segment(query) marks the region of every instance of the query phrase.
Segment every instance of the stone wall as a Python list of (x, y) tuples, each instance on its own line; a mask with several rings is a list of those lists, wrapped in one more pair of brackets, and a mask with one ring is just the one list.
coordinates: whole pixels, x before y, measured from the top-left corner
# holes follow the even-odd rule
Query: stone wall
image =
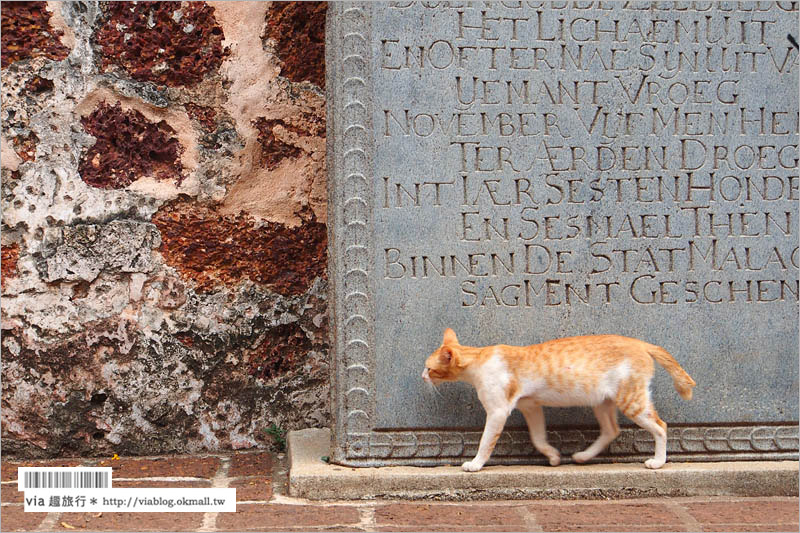
[(325, 104), (324, 91), (324, 3), (216, 2), (3, 2), (2, 11), (2, 436), (5, 455), (24, 457), (173, 453), (268, 446), (271, 438), (264, 430), (272, 424), (285, 428), (329, 425), (326, 281)]

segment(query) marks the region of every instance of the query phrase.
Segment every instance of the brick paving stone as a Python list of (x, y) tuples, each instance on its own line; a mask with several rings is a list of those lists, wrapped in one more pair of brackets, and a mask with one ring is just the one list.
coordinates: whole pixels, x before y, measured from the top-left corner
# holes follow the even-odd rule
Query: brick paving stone
[(524, 525), (490, 526), (477, 526), (473, 525), (457, 526), (404, 525), (406, 526), (387, 526), (377, 527), (375, 531), (384, 532), (415, 532), (419, 531), (434, 532), (509, 532), (538, 531), (540, 529), (531, 529)]
[[(365, 529), (360, 527), (352, 526), (340, 526), (337, 527), (314, 528), (314, 531), (368, 531)], [(307, 529), (301, 531), (308, 531)]]
[(23, 506), (2, 506), (0, 509), (0, 521), (2, 521), (2, 531), (35, 531), (39, 529), (38, 527), (48, 514), (44, 512), (24, 512)]
[(302, 530), (311, 527), (340, 527), (346, 530), (351, 530), (361, 521), (357, 507), (342, 505), (329, 506), (309, 505), (255, 504), (237, 505), (237, 513), (218, 513), (217, 518), (217, 529), (224, 531), (233, 531), (271, 528), (285, 530), (288, 526)]
[(604, 503), (542, 504), (527, 505), (527, 509), (534, 514), (535, 520), (545, 530), (561, 531), (570, 529), (581, 530), (621, 530), (625, 528), (632, 530), (666, 531), (683, 529), (683, 521), (664, 505), (657, 503), (608, 502)]
[[(285, 531), (290, 532), (305, 533), (321, 531), (367, 531), (364, 529), (354, 525), (348, 526), (322, 527), (318, 526), (313, 528), (307, 527), (289, 527), (285, 526), (281, 527), (264, 527), (257, 525), (252, 525), (254, 526), (226, 530), (229, 531), (261, 531), (265, 533), (275, 532), (276, 533)], [(218, 529), (214, 531), (227, 531), (224, 529)]]
[(16, 461), (1, 461), (0, 466), (2, 473), (2, 481), (18, 480), (18, 467), (69, 467), (80, 466), (83, 460), (79, 458), (66, 458), (64, 459), (42, 460)]
[(462, 528), (472, 526), (524, 526), (525, 522), (518, 506), (497, 505), (483, 502), (474, 502), (468, 505), (426, 504), (407, 504), (403, 503), (384, 505), (376, 508), (375, 517), (377, 526), (422, 525), (426, 527), (438, 527), (457, 526)]
[(24, 493), (17, 490), (17, 483), (11, 484), (3, 484), (0, 490), (0, 502), (7, 503), (22, 503)]
[(221, 460), (217, 457), (192, 457), (178, 456), (166, 458), (134, 458), (124, 457), (117, 460), (107, 459), (97, 460), (93, 466), (112, 466), (112, 479), (123, 478), (162, 477), (196, 477), (210, 479), (216, 474)]
[(152, 513), (104, 512), (102, 513), (62, 513), (55, 529), (59, 531), (73, 531), (77, 529), (85, 531), (184, 531), (193, 531), (198, 529), (202, 524), (204, 513)]
[(268, 477), (259, 476), (253, 477), (241, 478), (230, 482), (228, 486), (236, 489), (236, 501), (268, 501), (272, 496), (272, 480)]
[(650, 525), (632, 525), (622, 526), (614, 524), (582, 524), (578, 525), (572, 524), (540, 524), (542, 530), (550, 532), (585, 532), (635, 532), (639, 531), (646, 532), (669, 532), (688, 531), (685, 526), (674, 524)]
[(703, 532), (792, 532), (799, 531), (797, 522), (793, 523), (781, 524), (719, 524), (712, 526), (703, 526)]
[[(598, 502), (476, 502), (464, 503), (374, 502), (375, 531), (528, 531), (532, 522), (545, 531), (686, 531), (686, 522), (673, 510), (680, 505), (707, 531), (798, 531), (798, 498), (699, 498), (671, 500), (667, 506), (665, 499)], [(114, 487), (209, 487), (221, 464), (220, 457), (179, 456), (170, 458), (124, 458), (120, 460), (72, 458), (40, 461), (2, 461), (3, 480), (16, 481), (18, 466), (113, 466)], [(321, 503), (302, 505), (267, 503), (237, 505), (238, 513), (218, 513), (217, 528), (221, 531), (352, 531), (362, 529), (359, 507), (345, 504), (328, 505)], [(204, 513), (90, 513), (62, 513), (56, 526), (58, 530), (71, 531), (69, 526), (86, 531), (190, 531), (200, 528)], [(237, 501), (267, 501), (273, 497), (273, 470), (278, 464), (270, 452), (231, 454), (228, 485), (237, 489)], [(1, 507), (3, 531), (36, 531), (47, 513), (24, 513), (21, 504)], [(21, 503), (23, 494), (16, 490), (16, 483), (7, 483), (1, 486), (0, 501)], [(143, 477), (179, 477), (203, 478), (196, 481), (171, 482), (163, 479), (138, 480)], [(130, 481), (120, 481), (121, 478), (135, 478)]]
[(269, 452), (259, 452), (257, 453), (243, 453), (232, 455), (228, 475), (229, 477), (250, 476), (267, 476), (271, 475), (273, 464), (272, 454)]
[(691, 503), (683, 504), (688, 512), (699, 522), (704, 525), (717, 524), (781, 524), (796, 523), (800, 520), (797, 499), (758, 499), (756, 500), (726, 501), (718, 501)]

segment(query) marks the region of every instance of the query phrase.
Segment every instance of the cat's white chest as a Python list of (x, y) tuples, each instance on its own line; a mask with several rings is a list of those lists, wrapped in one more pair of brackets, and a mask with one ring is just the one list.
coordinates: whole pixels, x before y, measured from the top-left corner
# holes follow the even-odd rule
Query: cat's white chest
[(487, 412), (497, 409), (508, 409), (506, 393), (507, 388), (512, 376), (504, 360), (499, 355), (495, 354), (484, 363), (476, 374), (470, 377), (470, 380), (475, 387), (479, 398), (482, 404)]

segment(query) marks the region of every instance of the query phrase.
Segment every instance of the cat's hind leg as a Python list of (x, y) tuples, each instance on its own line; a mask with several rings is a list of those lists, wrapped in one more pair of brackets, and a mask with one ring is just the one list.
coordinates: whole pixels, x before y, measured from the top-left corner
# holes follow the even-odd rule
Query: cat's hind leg
[(522, 413), (528, 426), (530, 435), (534, 448), (548, 458), (551, 466), (555, 466), (559, 465), (561, 460), (559, 451), (547, 442), (546, 435), (545, 419), (542, 406), (531, 400), (520, 399), (516, 406)]
[(661, 420), (655, 410), (651, 405), (649, 409), (632, 418), (639, 426), (647, 430), (653, 435), (655, 442), (655, 448), (654, 457), (645, 461), (645, 467), (652, 469), (657, 469), (662, 467), (666, 461), (667, 427), (666, 423)]
[(616, 406), (613, 400), (608, 399), (600, 404), (596, 405), (593, 409), (600, 426), (600, 435), (589, 447), (582, 451), (573, 454), (572, 459), (578, 463), (583, 463), (589, 461), (602, 451), (618, 436), (620, 431), (616, 419)]
[(627, 393), (622, 388), (618, 396), (617, 405), (624, 414), (638, 425), (652, 434), (655, 442), (654, 457), (645, 461), (645, 467), (652, 469), (659, 469), (666, 463), (667, 426), (665, 422), (660, 419), (650, 399), (648, 382)]

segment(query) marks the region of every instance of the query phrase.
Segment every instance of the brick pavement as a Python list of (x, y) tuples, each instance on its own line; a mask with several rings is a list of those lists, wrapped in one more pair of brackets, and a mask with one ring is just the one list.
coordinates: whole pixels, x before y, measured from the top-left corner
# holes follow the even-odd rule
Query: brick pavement
[[(287, 497), (285, 457), (265, 452), (242, 452), (237, 454), (108, 459), (67, 459), (48, 461), (2, 461), (2, 488), (0, 512), (2, 531), (393, 531), (798, 531), (798, 497), (748, 498), (737, 497), (663, 498), (604, 501), (546, 501), (520, 500), (510, 501), (444, 502), (417, 501), (311, 502)], [(237, 491), (237, 513), (23, 513), (20, 493), (16, 489), (16, 466), (73, 466), (112, 466), (114, 487), (235, 487)]]

